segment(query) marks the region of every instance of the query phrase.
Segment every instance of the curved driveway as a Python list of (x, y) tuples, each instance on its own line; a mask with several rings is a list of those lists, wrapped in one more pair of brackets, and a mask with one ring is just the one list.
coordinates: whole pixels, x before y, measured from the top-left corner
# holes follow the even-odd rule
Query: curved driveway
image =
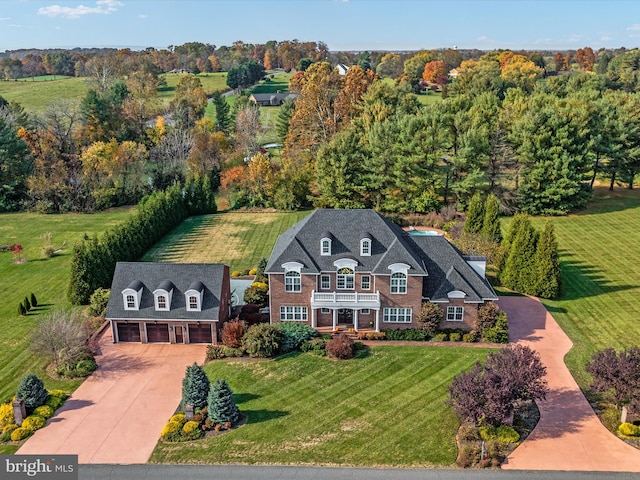
[(502, 469), (537, 470), (561, 470), (627, 472), (640, 472), (640, 451), (623, 442), (608, 431), (599, 420), (565, 365), (564, 357), (573, 344), (551, 315), (537, 299), (525, 297), (501, 297), (498, 303), (507, 313), (509, 320), (510, 340), (527, 346), (539, 352), (543, 363), (547, 368), (547, 378), (550, 390), (546, 400), (537, 402), (541, 415), (540, 421), (530, 435), (503, 463)]
[(163, 426), (174, 412), (181, 399), (181, 385), (186, 366), (195, 362), (200, 363), (205, 359), (205, 345), (138, 344), (128, 343), (113, 344), (109, 328), (100, 340), (100, 354), (96, 357), (99, 367), (71, 396), (44, 428), (35, 432), (16, 453), (21, 454), (77, 454), (81, 464), (99, 463), (104, 464), (135, 464), (146, 463), (158, 439)]

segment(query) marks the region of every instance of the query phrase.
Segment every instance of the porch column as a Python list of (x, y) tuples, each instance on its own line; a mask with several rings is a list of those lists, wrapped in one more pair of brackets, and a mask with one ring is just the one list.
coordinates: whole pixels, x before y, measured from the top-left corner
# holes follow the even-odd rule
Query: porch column
[(316, 328), (316, 326), (315, 311), (316, 309), (312, 307), (311, 310), (311, 326), (312, 328)]
[(358, 330), (358, 314), (359, 310), (358, 309), (354, 309), (353, 312), (353, 324), (354, 330), (357, 334)]
[(374, 311), (376, 312), (375, 319), (375, 330), (376, 332), (380, 332), (380, 324), (379, 326), (380, 320), (379, 315), (381, 310), (377, 309)]
[(334, 331), (337, 327), (338, 323), (338, 310), (336, 309), (332, 309), (333, 317), (333, 329)]

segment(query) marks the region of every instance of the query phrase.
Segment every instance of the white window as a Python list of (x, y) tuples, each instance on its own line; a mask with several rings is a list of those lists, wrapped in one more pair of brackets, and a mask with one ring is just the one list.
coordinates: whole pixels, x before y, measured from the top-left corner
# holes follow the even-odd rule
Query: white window
[(464, 312), (464, 308), (461, 306), (450, 306), (448, 307), (447, 308), (447, 315), (446, 320), (449, 321), (453, 321), (462, 322), (463, 320)]
[(320, 288), (324, 290), (326, 290), (330, 289), (330, 284), (331, 284), (329, 275), (321, 275), (321, 283)]
[(362, 315), (369, 315), (370, 313), (370, 309), (366, 308), (367, 309), (362, 309), (361, 312)]
[(331, 313), (331, 310), (328, 308), (322, 308), (321, 311), (322, 314), (327, 314)]
[(360, 252), (361, 256), (371, 256), (371, 240), (367, 238), (365, 238), (361, 240), (360, 245)]
[(280, 321), (305, 321), (308, 319), (307, 310), (307, 306), (280, 306)]
[(123, 303), (125, 310), (138, 310), (140, 305), (142, 293), (144, 286), (140, 281), (136, 280), (131, 282), (129, 286), (122, 291)]
[(127, 309), (136, 309), (136, 300), (134, 295), (126, 295), (126, 303)]
[(157, 298), (157, 310), (167, 310), (167, 297), (163, 295), (158, 295)]
[(330, 256), (331, 254), (331, 239), (327, 238), (323, 238), (321, 241), (321, 255), (324, 256)]
[(407, 293), (407, 278), (406, 274), (400, 272), (396, 272), (391, 275), (391, 293)]
[(361, 278), (361, 289), (364, 290), (369, 290), (370, 288), (370, 276), (368, 275), (363, 275)]
[(198, 310), (199, 308), (199, 306), (198, 297), (194, 295), (190, 295), (188, 299), (189, 310)]
[(355, 277), (354, 270), (348, 267), (345, 267), (338, 270), (337, 275), (337, 288), (342, 290), (347, 289), (354, 289), (355, 283)]
[(301, 277), (299, 272), (294, 271), (290, 271), (285, 274), (285, 292), (301, 292)]
[(412, 319), (412, 308), (383, 308), (383, 322), (388, 323), (411, 323)]

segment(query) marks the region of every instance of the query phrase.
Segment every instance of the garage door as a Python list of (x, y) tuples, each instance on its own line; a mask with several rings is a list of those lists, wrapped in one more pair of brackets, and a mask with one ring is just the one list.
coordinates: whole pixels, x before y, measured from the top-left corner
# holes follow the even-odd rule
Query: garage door
[(188, 324), (189, 332), (189, 339), (190, 343), (212, 343), (211, 324), (204, 325)]
[(147, 341), (150, 343), (169, 343), (169, 331), (168, 324), (146, 324), (147, 334)]
[(139, 324), (127, 323), (117, 323), (117, 328), (118, 338), (119, 342), (140, 342), (141, 340)]

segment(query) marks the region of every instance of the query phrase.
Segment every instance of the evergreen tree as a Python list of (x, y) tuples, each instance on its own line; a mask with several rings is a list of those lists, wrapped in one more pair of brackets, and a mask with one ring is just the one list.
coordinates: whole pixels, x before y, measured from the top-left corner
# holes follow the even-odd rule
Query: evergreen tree
[(498, 243), (502, 242), (502, 235), (499, 217), (499, 201), (494, 194), (490, 194), (485, 201), (484, 210), (484, 215), (481, 233), (483, 237), (492, 242)]
[(505, 263), (510, 253), (511, 245), (513, 242), (520, 227), (521, 223), (525, 221), (527, 217), (526, 214), (517, 214), (513, 216), (513, 217), (508, 229), (506, 237), (502, 241), (502, 247), (503, 252), (502, 257), (499, 261), (498, 264), (500, 271), (504, 270)]
[(216, 129), (228, 135), (231, 127), (230, 110), (229, 105), (224, 97), (219, 93), (215, 93), (212, 98), (212, 103), (214, 104), (216, 112)]
[(289, 128), (290, 120), (293, 114), (295, 108), (295, 104), (293, 100), (287, 99), (282, 105), (279, 110), (276, 119), (276, 126), (277, 138), (280, 143), (284, 144), (286, 139)]
[(205, 209), (204, 213), (210, 214), (217, 212), (217, 206), (215, 198), (215, 188), (210, 174), (204, 177), (202, 188), (204, 195), (204, 201)]
[(500, 279), (504, 286), (516, 291), (526, 293), (532, 293), (535, 279), (537, 273), (535, 260), (537, 240), (538, 235), (527, 216), (519, 223), (518, 230), (515, 237), (510, 245), (503, 271), (501, 272)]
[(187, 404), (192, 404), (196, 408), (202, 408), (207, 405), (207, 400), (210, 389), (210, 382), (203, 369), (195, 363), (193, 365), (187, 366), (185, 376), (182, 383), (182, 399), (181, 406), (183, 407)]
[(481, 194), (477, 191), (471, 199), (467, 210), (467, 214), (463, 230), (466, 233), (479, 233), (482, 231), (485, 214), (485, 206)]
[(28, 413), (32, 411), (39, 406), (43, 405), (47, 399), (48, 393), (44, 386), (43, 381), (33, 374), (27, 374), (21, 381), (16, 392), (16, 398), (23, 400)]
[(208, 396), (208, 415), (210, 419), (216, 423), (221, 424), (228, 422), (234, 423), (239, 417), (239, 410), (233, 400), (233, 393), (226, 381), (217, 379), (212, 386)]
[(538, 241), (535, 260), (536, 268), (536, 279), (532, 293), (537, 296), (550, 299), (556, 298), (560, 295), (561, 289), (561, 272), (559, 260), (558, 249), (553, 227), (551, 222), (547, 221), (543, 232)]

